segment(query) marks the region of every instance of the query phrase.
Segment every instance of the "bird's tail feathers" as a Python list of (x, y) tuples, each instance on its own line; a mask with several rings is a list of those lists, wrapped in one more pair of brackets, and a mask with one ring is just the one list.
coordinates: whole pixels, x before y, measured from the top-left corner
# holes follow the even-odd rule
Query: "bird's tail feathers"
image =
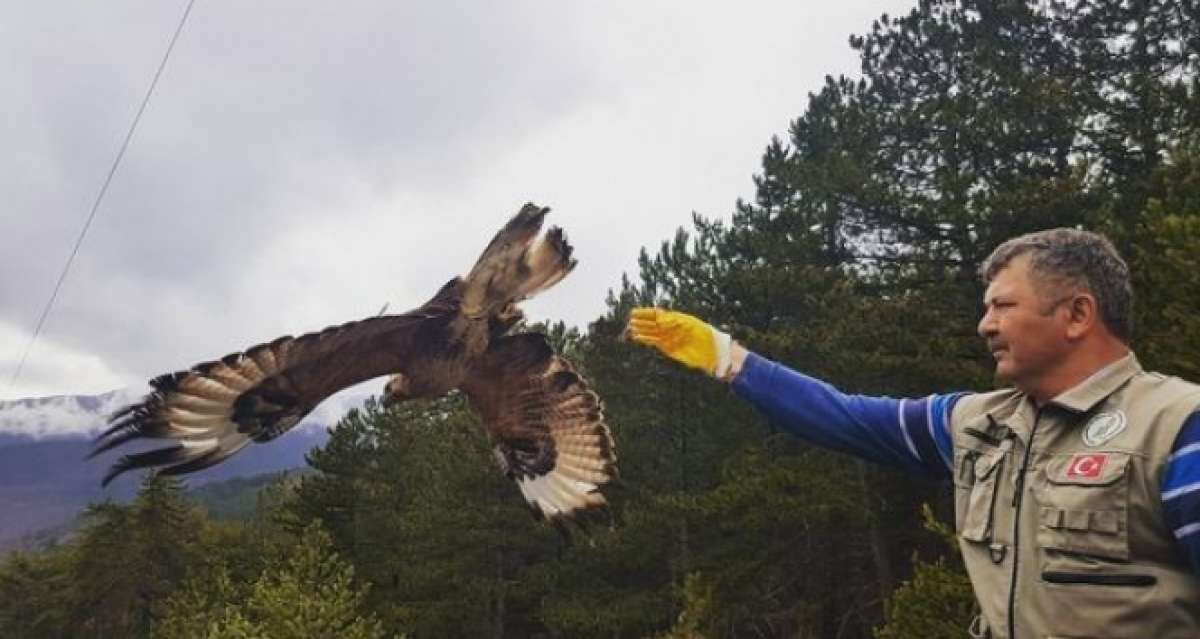
[(545, 216), (550, 209), (527, 203), (493, 238), (463, 282), (462, 307), (467, 316), (478, 317), (489, 315), (509, 303), (526, 299), (552, 286), (568, 274), (577, 263), (571, 256), (573, 250), (560, 229), (552, 226), (543, 237), (538, 237)]
[(529, 276), (518, 286), (516, 300), (529, 298), (555, 285), (573, 270), (577, 262), (571, 256), (573, 248), (567, 241), (561, 228), (551, 227), (546, 234), (530, 247), (523, 257), (528, 268)]

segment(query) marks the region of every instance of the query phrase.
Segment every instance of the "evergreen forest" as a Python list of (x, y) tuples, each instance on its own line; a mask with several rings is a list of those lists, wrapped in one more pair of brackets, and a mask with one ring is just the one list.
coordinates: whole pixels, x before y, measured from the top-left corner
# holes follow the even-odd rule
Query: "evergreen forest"
[(962, 636), (975, 606), (953, 542), (950, 486), (813, 447), (775, 428), (724, 386), (620, 339), (632, 306), (660, 305), (690, 312), (724, 328), (752, 350), (852, 392), (901, 397), (993, 388), (991, 359), (976, 331), (983, 289), (976, 267), (999, 242), (1029, 231), (1066, 225), (1100, 231), (1112, 239), (1132, 267), (1137, 298), (1134, 347), (1145, 368), (1200, 380), (1200, 0), (921, 0), (908, 15), (882, 16), (848, 41), (861, 60), (860, 76), (828, 77), (782, 134), (766, 142), (752, 195), (718, 218), (696, 215), (671, 238), (648, 238), (635, 272), (612, 284), (605, 313), (585, 327), (539, 326), (595, 385), (615, 439), (622, 482), (610, 490), (611, 513), (567, 545), (552, 528), (531, 519), (515, 486), (499, 473), (477, 420), (459, 396), (386, 408), (372, 400), (343, 417), (326, 445), (309, 453), (310, 471), (288, 475), (262, 489), (240, 517), (214, 517), (187, 499), (177, 481), (147, 476), (136, 501), (92, 505), (75, 535), (41, 551), (13, 553), (0, 560), (0, 636), (32, 639), (70, 637), (255, 638), (481, 637), (942, 639)]

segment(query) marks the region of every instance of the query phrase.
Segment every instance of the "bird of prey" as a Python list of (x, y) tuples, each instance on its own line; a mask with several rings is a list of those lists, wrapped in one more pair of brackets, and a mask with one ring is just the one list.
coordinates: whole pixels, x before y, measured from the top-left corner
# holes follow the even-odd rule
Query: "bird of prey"
[(599, 398), (569, 362), (554, 352), (544, 335), (516, 329), (523, 316), (516, 304), (560, 282), (577, 264), (562, 230), (554, 226), (541, 235), (542, 221), (550, 209), (527, 203), (494, 237), (465, 278), (453, 277), (425, 304), (406, 313), (371, 317), (295, 337), (288, 336), (151, 380), (152, 393), (111, 416), (108, 429), (97, 438), (93, 455), (141, 438), (172, 440), (169, 446), (123, 456), (110, 469), (103, 484), (130, 469), (151, 468), (162, 474), (184, 474), (217, 464), (252, 443), (266, 443), (292, 428), (324, 399), (342, 389), (379, 376), (390, 375), (384, 391), (384, 403), (414, 398), (435, 398), (458, 388), (481, 418), (504, 473), (515, 481), (534, 513), (547, 518), (557, 527), (607, 503), (599, 489), (615, 478), (615, 451)]

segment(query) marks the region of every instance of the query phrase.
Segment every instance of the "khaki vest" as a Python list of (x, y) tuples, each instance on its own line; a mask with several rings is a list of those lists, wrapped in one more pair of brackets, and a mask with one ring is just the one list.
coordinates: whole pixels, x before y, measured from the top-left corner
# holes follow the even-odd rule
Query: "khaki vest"
[(1177, 379), (1142, 371), (1132, 353), (1038, 409), (1026, 395), (1012, 389), (963, 397), (952, 412), (956, 522), (963, 557), (986, 624), (995, 638), (1111, 638), (1164, 639), (1200, 637), (1200, 584), (1163, 519), (1160, 488), (1166, 460), (1184, 420), (1200, 405), (1200, 387)]

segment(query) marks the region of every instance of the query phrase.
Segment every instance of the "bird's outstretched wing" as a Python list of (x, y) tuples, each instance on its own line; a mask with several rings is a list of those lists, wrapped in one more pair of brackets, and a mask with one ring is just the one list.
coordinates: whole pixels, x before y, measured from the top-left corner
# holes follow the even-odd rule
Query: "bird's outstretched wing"
[(496, 339), (462, 388), (482, 418), (494, 444), (497, 457), (508, 476), (515, 481), (534, 512), (561, 527), (563, 520), (575, 520), (581, 512), (603, 508), (607, 501), (598, 489), (616, 478), (615, 447), (608, 428), (604, 421), (602, 403), (586, 382), (566, 360), (556, 354), (541, 333), (523, 333)]
[(112, 415), (108, 429), (97, 440), (91, 457), (136, 438), (175, 440), (170, 446), (121, 457), (104, 477), (104, 484), (130, 469), (153, 467), (165, 474), (184, 474), (217, 464), (251, 443), (270, 441), (295, 425), (323, 400), (345, 387), (403, 369), (406, 360), (418, 356), (417, 351), (439, 341), (424, 338), (426, 333), (435, 332), (454, 307), (435, 299), (423, 307), (407, 314), (368, 318), (296, 337), (287, 336), (181, 371), (156, 377), (149, 383), (154, 390), (142, 400)]

